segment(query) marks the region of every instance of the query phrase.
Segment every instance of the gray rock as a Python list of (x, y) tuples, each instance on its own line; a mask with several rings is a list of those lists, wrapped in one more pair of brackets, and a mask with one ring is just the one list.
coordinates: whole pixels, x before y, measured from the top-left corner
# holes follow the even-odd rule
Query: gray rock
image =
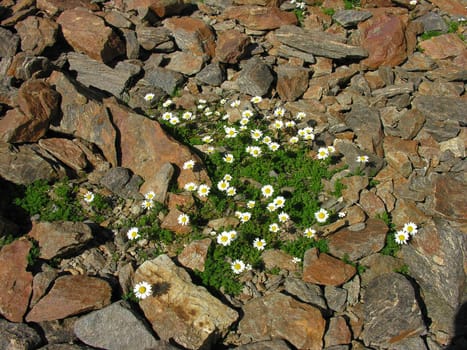
[(390, 98), (399, 95), (411, 93), (414, 91), (414, 84), (409, 82), (410, 83), (407, 83), (396, 85), (387, 86), (387, 87), (379, 89), (372, 91), (372, 95), (376, 97), (380, 97), (383, 96), (387, 98)]
[(0, 348), (7, 350), (23, 350), (36, 349), (42, 342), (41, 338), (37, 331), (25, 324), (19, 323), (12, 323), (0, 318)]
[(160, 67), (155, 67), (145, 73), (144, 80), (149, 84), (153, 86), (161, 89), (170, 95), (174, 93), (177, 89), (177, 88), (181, 87), (185, 80), (184, 76), (181, 73), (173, 71)]
[(360, 298), (360, 290), (361, 284), (360, 280), (361, 280), (359, 275), (356, 275), (352, 280), (343, 285), (343, 287), (347, 292), (347, 304), (351, 306), (352, 306), (358, 303)]
[(420, 350), (427, 350), (427, 348), (424, 341), (421, 337), (410, 337), (412, 338), (407, 338), (396, 344), (389, 347), (388, 349), (391, 350), (411, 350), (415, 349)]
[(139, 45), (135, 31), (127, 29), (122, 29), (122, 32), (125, 39), (126, 47), (126, 55), (128, 59), (136, 59), (139, 57), (140, 51), (140, 45)]
[(77, 80), (84, 85), (90, 87), (94, 87), (110, 93), (119, 98), (122, 97), (122, 93), (126, 90), (132, 78), (140, 72), (141, 68), (137, 65), (124, 61), (117, 64), (114, 69), (102, 63), (92, 59), (85, 55), (77, 53), (71, 52), (67, 55), (70, 66), (70, 70), (74, 70), (78, 73)]
[(306, 62), (312, 64), (316, 63), (316, 60), (313, 54), (304, 52), (300, 50), (295, 49), (289, 46), (282, 44), (280, 44), (277, 49), (277, 55), (283, 57), (287, 58), (291, 57), (295, 57), (303, 59)]
[(50, 344), (40, 348), (37, 350), (91, 350), (93, 349), (87, 346), (72, 344), (68, 344), (64, 343), (66, 344)]
[(345, 309), (345, 305), (347, 300), (347, 290), (345, 289), (332, 286), (325, 286), (324, 292), (328, 307), (332, 310), (336, 311), (337, 312), (341, 312)]
[(16, 34), (15, 34), (4, 28), (0, 27), (0, 58), (5, 57), (10, 57), (15, 55), (19, 45), (20, 39), (20, 37)]
[(289, 350), (290, 348), (284, 340), (272, 340), (270, 341), (264, 341), (243, 345), (233, 348), (231, 349), (244, 350)]
[(323, 309), (326, 309), (326, 303), (323, 297), (321, 289), (319, 286), (314, 284), (305, 282), (300, 279), (289, 277), (285, 279), (284, 286), (285, 291), (290, 294), (296, 297), (300, 300), (309, 304), (318, 306)]
[(440, 14), (439, 14), (435, 12), (431, 11), (419, 17), (414, 21), (416, 22), (420, 22), (422, 23), (424, 28), (424, 32), (435, 31), (439, 31), (443, 33), (445, 33), (448, 31), (448, 27), (445, 21)]
[(140, 46), (146, 50), (151, 51), (161, 44), (169, 42), (173, 42), (170, 36), (170, 32), (167, 28), (161, 27), (157, 27), (137, 26), (136, 31), (137, 39)]
[[(130, 307), (126, 301), (121, 301), (110, 305), (102, 309), (88, 314), (79, 318), (74, 325), (74, 331), (77, 337), (84, 343), (94, 347), (117, 350), (125, 350), (154, 348), (158, 348), (159, 342), (146, 326), (143, 321)], [(132, 330), (127, 332), (123, 330)]]
[(48, 321), (40, 322), (39, 325), (45, 339), (48, 344), (55, 344), (59, 345), (67, 343), (68, 344), (74, 343), (78, 340), (73, 330), (77, 317), (69, 317), (63, 320)]
[(404, 276), (394, 273), (389, 273), (378, 277), (372, 280), (365, 291), (364, 300), (364, 328), (361, 336), (366, 346), (374, 347), (387, 348), (393, 346), (407, 338), (415, 337), (424, 333), (426, 328), (423, 322), (422, 314), (416, 299), (414, 289), (411, 284)]
[(294, 48), (314, 55), (337, 59), (354, 58), (363, 58), (368, 56), (368, 53), (363, 48), (346, 44), (345, 44), (340, 36), (320, 31), (308, 31), (296, 26), (291, 26), (287, 25), (280, 28), (274, 32), (276, 37), (282, 44), (290, 46)]
[(103, 176), (100, 180), (100, 184), (119, 196), (126, 199), (142, 199), (142, 196), (139, 192), (139, 188), (143, 182), (142, 178), (138, 175), (132, 174), (131, 170), (121, 167), (116, 167), (108, 170)]
[(261, 59), (257, 58), (253, 58), (247, 61), (240, 73), (237, 82), (238, 86), (241, 92), (253, 96), (264, 96), (270, 89), (274, 78), (268, 65), (264, 63)]
[(339, 11), (338, 11), (332, 16), (333, 20), (337, 22), (346, 28), (355, 26), (359, 23), (364, 21), (369, 18), (373, 16), (371, 12), (364, 11), (348, 10), (341, 10)]
[(165, 203), (167, 196), (168, 188), (173, 176), (174, 172), (174, 168), (171, 163), (167, 162), (162, 165), (157, 173), (156, 172), (155, 179), (153, 185), (154, 185), (153, 190), (155, 193), (155, 200), (161, 203)]
[(224, 82), (226, 78), (226, 74), (224, 69), (218, 62), (213, 62), (202, 69), (195, 77), (198, 82), (209, 85), (214, 86), (220, 86)]

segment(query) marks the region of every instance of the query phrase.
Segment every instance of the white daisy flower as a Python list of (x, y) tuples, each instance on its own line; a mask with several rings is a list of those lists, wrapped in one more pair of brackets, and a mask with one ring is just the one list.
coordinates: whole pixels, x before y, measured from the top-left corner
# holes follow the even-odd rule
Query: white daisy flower
[(231, 154), (230, 153), (226, 154), (223, 158), (223, 160), (227, 163), (233, 163), (234, 161), (234, 156)]
[(289, 140), (289, 143), (294, 144), (298, 142), (299, 140), (300, 139), (296, 136), (292, 136)]
[(94, 195), (91, 191), (88, 191), (83, 197), (85, 198), (83, 198), (86, 203), (90, 203), (93, 202), (95, 196)]
[(223, 180), (227, 181), (231, 181), (233, 179), (231, 175), (229, 174), (225, 174), (223, 178)]
[(232, 197), (236, 195), (237, 194), (236, 189), (236, 188), (232, 186), (228, 188), (227, 188), (226, 192), (227, 196)]
[(240, 217), (240, 221), (243, 223), (248, 222), (251, 218), (251, 213), (249, 212), (244, 212), (242, 213), (241, 213)]
[(154, 200), (155, 196), (155, 192), (154, 191), (150, 191), (148, 192), (144, 195), (145, 199), (150, 200)]
[(290, 218), (290, 217), (287, 213), (283, 212), (282, 211), (279, 215), (278, 213), (278, 218), (279, 222), (283, 223), (287, 222)]
[(301, 258), (295, 257), (293, 257), (292, 260), (293, 263), (297, 264), (301, 262)]
[(312, 133), (308, 134), (305, 134), (303, 138), (305, 140), (313, 140), (315, 139), (315, 135)]
[(142, 205), (141, 203), (142, 208), (147, 210), (153, 208), (154, 204), (153, 200), (145, 200), (147, 199), (143, 200)]
[(274, 152), (278, 150), (280, 147), (279, 143), (275, 142), (272, 142), (268, 144), (268, 148), (272, 151)]
[(229, 233), (225, 231), (224, 231), (217, 235), (217, 243), (223, 245), (223, 246), (227, 246), (230, 245), (231, 241), (232, 241), (231, 237)]
[(262, 151), (260, 147), (256, 146), (249, 146), (248, 153), (255, 158), (259, 157), (262, 153)]
[(170, 99), (169, 99), (165, 101), (162, 105), (165, 109), (166, 108), (173, 104), (173, 101)]
[(139, 230), (137, 227), (133, 227), (129, 229), (127, 233), (127, 238), (130, 240), (135, 240), (139, 238), (140, 237)]
[(257, 104), (261, 102), (262, 102), (262, 97), (260, 96), (255, 96), (253, 97), (252, 97), (250, 101), (255, 104)]
[(251, 130), (251, 138), (256, 141), (257, 141), (261, 138), (263, 134), (261, 130), (257, 129), (253, 129), (255, 130)]
[(205, 152), (206, 154), (210, 154), (214, 153), (215, 150), (213, 146), (209, 146), (206, 150)]
[(395, 237), (395, 241), (396, 243), (401, 245), (402, 244), (407, 244), (409, 237), (409, 233), (403, 230), (400, 230), (396, 232)]
[(266, 243), (265, 239), (255, 238), (254, 242), (253, 240), (253, 245), (256, 249), (261, 251), (265, 249)]
[(151, 93), (147, 93), (144, 97), (144, 100), (148, 102), (152, 101), (155, 97), (155, 94)]
[(162, 115), (162, 120), (167, 121), (169, 121), (173, 116), (174, 115), (170, 112), (164, 112)]
[(274, 199), (273, 204), (278, 208), (283, 208), (285, 204), (285, 200), (286, 201), (284, 197), (283, 196), (279, 196)]
[(197, 184), (193, 183), (194, 182), (190, 182), (186, 184), (185, 183), (184, 188), (187, 192), (188, 191), (192, 192), (197, 190), (198, 187)]
[(311, 228), (306, 228), (303, 234), (305, 237), (310, 238), (314, 238), (316, 234), (316, 230), (315, 230)]
[(284, 124), (282, 120), (277, 119), (277, 120), (274, 121), (272, 125), (273, 128), (278, 130), (283, 128)]
[(279, 225), (277, 223), (273, 223), (269, 225), (269, 231), (275, 233), (279, 231), (280, 229)]
[(152, 286), (147, 282), (143, 282), (145, 281), (138, 283), (134, 286), (133, 292), (138, 299), (144, 299), (152, 295)]
[(226, 136), (224, 137), (229, 138), (235, 138), (237, 136), (238, 132), (234, 127), (225, 127), (224, 129)]
[(269, 198), (267, 197), (271, 197), (274, 192), (274, 188), (270, 185), (266, 185), (261, 188), (261, 191), (264, 197)]
[(233, 261), (231, 265), (231, 267), (233, 271), (235, 274), (239, 274), (243, 272), (245, 269), (245, 265), (243, 261), (238, 259), (234, 261)]
[(224, 98), (219, 101), (220, 105), (223, 105), (228, 101)]
[(189, 111), (187, 111), (182, 114), (182, 119), (187, 120), (191, 120), (193, 117), (193, 113)]
[(296, 123), (293, 121), (286, 121), (285, 125), (287, 128), (291, 128), (295, 127)]
[(322, 208), (314, 214), (317, 221), (317, 222), (322, 223), (326, 222), (329, 216), (329, 213), (324, 209)]
[(301, 120), (306, 117), (306, 113), (304, 112), (298, 112), (295, 117), (295, 119), (300, 120)]
[(327, 158), (328, 158), (329, 154), (328, 148), (326, 147), (320, 147), (318, 150), (317, 157), (318, 159), (323, 160)]
[(180, 119), (176, 116), (172, 116), (169, 121), (170, 124), (172, 125), (176, 125), (180, 123)]
[(360, 155), (362, 156), (357, 156), (356, 158), (356, 162), (365, 164), (366, 163), (369, 161), (369, 157), (366, 155)]
[(346, 212), (344, 211), (342, 211), (338, 213), (338, 217), (341, 218), (345, 218), (346, 214)]
[(267, 210), (270, 212), (275, 212), (273, 211), (277, 210), (277, 206), (273, 203), (269, 203), (267, 206)]
[(255, 201), (251, 200), (249, 201), (248, 201), (246, 205), (247, 207), (247, 208), (251, 209), (255, 207)]
[(204, 184), (203, 184), (198, 187), (198, 192), (197, 192), (200, 197), (207, 197), (210, 191), (210, 187), (208, 185)]
[(243, 130), (246, 129), (241, 127), (246, 127), (246, 126), (249, 122), (250, 120), (248, 118), (244, 117), (242, 117), (240, 121), (240, 125), (242, 126), (239, 128)]
[(328, 151), (330, 154), (335, 153), (336, 150), (334, 146), (331, 145), (327, 147), (328, 149)]
[(190, 220), (189, 216), (186, 214), (180, 214), (177, 220), (180, 225), (185, 226), (189, 224)]
[(404, 224), (403, 229), (405, 231), (410, 235), (413, 236), (418, 232), (418, 228), (416, 224), (412, 222), (411, 222)]
[(188, 169), (193, 169), (195, 165), (195, 161), (193, 160), (189, 160), (185, 162), (184, 161), (183, 168), (183, 169), (187, 170)]
[(253, 117), (254, 113), (251, 110), (247, 109), (248, 110), (244, 110), (242, 113), (242, 117), (249, 119), (249, 118)]
[(277, 117), (282, 117), (284, 116), (286, 111), (285, 109), (281, 107), (277, 107), (274, 111), (274, 116)]
[(229, 187), (230, 185), (228, 181), (222, 180), (217, 183), (217, 188), (221, 191), (226, 191)]
[(262, 139), (262, 143), (267, 144), (265, 145), (269, 145), (272, 141), (272, 140), (270, 136), (266, 136)]
[(230, 237), (232, 241), (236, 239), (237, 237), (237, 232), (235, 230), (231, 230), (226, 233), (230, 236)]
[(230, 106), (233, 108), (239, 107), (241, 103), (241, 101), (239, 100), (235, 100), (231, 102)]
[(202, 139), (203, 142), (207, 144), (211, 143), (213, 142), (213, 138), (210, 136), (204, 136)]

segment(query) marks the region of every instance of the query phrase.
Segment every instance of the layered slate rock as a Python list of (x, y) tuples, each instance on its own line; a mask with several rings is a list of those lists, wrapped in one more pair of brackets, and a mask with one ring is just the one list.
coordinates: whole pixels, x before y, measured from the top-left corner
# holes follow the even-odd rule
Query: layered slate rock
[(285, 25), (293, 25), (297, 24), (297, 19), (294, 13), (283, 11), (276, 7), (269, 7), (257, 6), (251, 5), (253, 6), (233, 6), (228, 8), (223, 12), (222, 16), (226, 18), (238, 20), (243, 25), (249, 29), (256, 30), (270, 30), (278, 28)]
[(368, 219), (363, 230), (354, 231), (344, 228), (331, 235), (328, 240), (329, 250), (330, 254), (339, 258), (344, 258), (345, 256), (352, 261), (368, 256), (379, 251), (384, 247), (386, 240), (386, 235), (388, 231), (388, 227), (382, 220), (376, 219)]
[(115, 167), (110, 169), (104, 173), (100, 180), (100, 184), (119, 196), (126, 199), (130, 199), (131, 198), (140, 200), (144, 197), (139, 193), (139, 188), (144, 181), (140, 176), (134, 174), (128, 169), (121, 167)]
[(252, 58), (245, 63), (238, 77), (237, 82), (239, 88), (241, 92), (253, 96), (263, 96), (269, 92), (271, 85), (274, 79), (270, 67), (259, 58)]
[[(159, 349), (160, 343), (146, 327), (141, 318), (131, 308), (128, 303), (124, 301), (120, 301), (97, 311), (92, 312), (79, 318), (74, 325), (74, 332), (79, 339), (86, 344), (98, 348), (112, 349), (119, 350), (131, 350), (136, 348), (143, 349), (155, 348)], [(128, 330), (128, 332), (123, 332), (123, 330)]]
[(26, 318), (26, 322), (36, 322), (58, 320), (81, 313), (98, 309), (110, 304), (110, 300), (112, 291), (108, 283), (101, 279), (82, 275), (65, 275), (57, 279), (48, 294), (43, 297), (32, 309), (28, 314)]
[(230, 326), (238, 317), (237, 312), (223, 304), (209, 293), (205, 288), (193, 285), (187, 272), (181, 268), (176, 266), (167, 255), (161, 255), (155, 259), (145, 262), (137, 269), (134, 279), (135, 283), (145, 281), (151, 284), (153, 289), (153, 295), (141, 300), (139, 304), (145, 316), (151, 324), (154, 330), (162, 340), (172, 340), (188, 349), (208, 348), (219, 336), (225, 335)]
[(301, 97), (308, 88), (309, 78), (309, 72), (306, 68), (284, 65), (280, 65), (277, 69), (277, 84), (276, 88), (279, 95), (283, 101), (294, 101)]
[(364, 297), (364, 326), (362, 338), (366, 346), (385, 348), (393, 347), (406, 338), (417, 337), (425, 332), (425, 326), (423, 322), (421, 311), (416, 299), (414, 290), (411, 284), (404, 276), (394, 273), (389, 273), (378, 277), (371, 281), (366, 289)]
[(302, 349), (318, 350), (322, 349), (322, 340), (325, 329), (325, 321), (319, 309), (308, 304), (300, 302), (291, 297), (277, 292), (274, 292), (266, 296), (254, 299), (246, 304), (243, 308), (244, 315), (239, 324), (238, 331), (240, 334), (240, 342), (245, 343), (256, 342), (277, 339), (283, 339), (290, 343), (297, 348)]
[(115, 58), (125, 53), (125, 45), (114, 31), (105, 24), (104, 20), (100, 17), (83, 8), (74, 8), (63, 12), (57, 19), (57, 23), (61, 25), (62, 33), (69, 44), (73, 47), (75, 51), (84, 53), (91, 58), (100, 62), (107, 63), (111, 61)]
[(184, 146), (165, 133), (158, 122), (146, 118), (119, 104), (113, 99), (107, 99), (104, 103), (112, 116), (114, 124), (120, 132), (119, 147), (121, 154), (121, 165), (132, 170), (135, 173), (141, 176), (145, 181), (141, 188), (141, 193), (145, 193), (150, 191), (157, 186), (157, 179), (156, 175), (163, 165), (168, 162), (177, 166), (180, 171), (177, 181), (181, 188), (188, 182), (205, 183), (211, 184), (206, 171), (202, 167), (198, 172), (191, 169), (183, 169), (184, 162), (193, 159), (197, 164), (202, 165), (201, 159)]
[(40, 222), (32, 224), (34, 225), (28, 235), (38, 242), (40, 250), (40, 257), (47, 260), (51, 259), (57, 256), (62, 256), (73, 253), (86, 245), (93, 237), (90, 227), (86, 224), (78, 222)]
[(63, 138), (50, 138), (46, 139), (41, 139), (38, 143), (40, 147), (44, 149), (51, 154), (57, 159), (69, 167), (77, 172), (84, 170), (88, 164), (85, 153), (83, 151), (77, 144), (70, 140)]
[(26, 313), (32, 291), (32, 283), (33, 277), (31, 273), (26, 271), (28, 264), (28, 256), (29, 252), (32, 247), (32, 243), (25, 239), (19, 239), (10, 244), (3, 247), (0, 251), (0, 283), (2, 287), (0, 290), (0, 314), (9, 321), (16, 322), (22, 322), (24, 314)]

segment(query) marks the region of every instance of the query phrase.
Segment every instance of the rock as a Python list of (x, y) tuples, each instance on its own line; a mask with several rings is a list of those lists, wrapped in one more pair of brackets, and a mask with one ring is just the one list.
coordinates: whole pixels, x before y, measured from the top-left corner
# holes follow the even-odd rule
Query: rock
[(253, 58), (248, 60), (241, 71), (237, 80), (238, 87), (242, 93), (247, 94), (253, 96), (263, 96), (267, 94), (271, 87), (271, 85), (274, 79), (269, 66), (260, 59), (258, 58)]
[(328, 240), (329, 250), (331, 254), (342, 259), (346, 255), (351, 261), (355, 261), (379, 251), (384, 247), (388, 230), (388, 228), (382, 220), (376, 219), (368, 219), (364, 229), (357, 231), (352, 231), (347, 228), (344, 228), (329, 236)]
[(171, 42), (170, 32), (167, 28), (161, 27), (137, 26), (136, 29), (137, 40), (140, 46), (146, 50), (151, 51), (157, 48), (157, 46)]
[(224, 68), (218, 63), (215, 62), (208, 65), (201, 70), (195, 77), (197, 81), (201, 84), (205, 84), (213, 86), (220, 86), (226, 79), (226, 74)]
[(55, 85), (55, 87), (62, 97), (61, 101), (62, 117), (51, 125), (52, 130), (79, 137), (85, 140), (96, 144), (102, 152), (107, 161), (111, 163), (113, 166), (117, 166), (117, 151), (115, 141), (117, 137), (117, 133), (108, 113), (104, 107), (96, 101), (99, 97), (81, 87), (77, 82), (66, 76), (62, 73), (54, 72), (49, 80), (50, 84)]
[(424, 54), (433, 59), (443, 59), (456, 57), (466, 50), (466, 46), (464, 42), (454, 33), (450, 33), (430, 38), (430, 39), (422, 41), (419, 45), (423, 50)]
[(345, 289), (332, 286), (325, 286), (324, 291), (325, 298), (328, 306), (328, 308), (337, 312), (343, 312), (345, 308), (347, 299), (347, 290)]
[[(325, 321), (318, 309), (310, 305), (303, 303), (297, 301), (291, 297), (277, 292), (274, 292), (263, 297), (254, 299), (248, 302), (243, 308), (244, 315), (239, 324), (238, 329), (240, 336), (240, 343), (245, 344), (251, 342), (279, 339), (283, 339), (290, 343), (295, 347), (301, 349), (322, 349), (322, 339), (325, 329)], [(290, 312), (291, 308), (295, 311)]]
[(183, 250), (177, 257), (178, 261), (181, 265), (194, 271), (198, 271), (203, 272), (205, 267), (205, 263), (209, 247), (211, 246), (212, 241), (209, 237), (204, 239), (194, 241), (187, 245)]
[(183, 214), (183, 212), (175, 208), (176, 209), (171, 209), (167, 215), (166, 215), (161, 223), (161, 227), (162, 229), (166, 229), (172, 231), (177, 234), (181, 235), (185, 235), (191, 232), (192, 228), (190, 224), (186, 225), (181, 225), (178, 221), (178, 217)]
[(130, 0), (124, 2), (126, 11), (132, 10), (136, 10), (142, 8), (147, 8), (154, 12), (158, 17), (162, 18), (166, 17), (180, 14), (189, 5), (181, 0), (166, 0), (162, 1), (158, 0)]
[(21, 39), (21, 50), (37, 55), (42, 54), (45, 49), (54, 45), (56, 41), (58, 30), (58, 24), (50, 19), (48, 18), (44, 18), (31, 16), (18, 23), (15, 27)]
[(100, 9), (99, 5), (89, 0), (65, 0), (67, 1), (61, 0), (37, 0), (36, 3), (37, 8), (47, 13), (48, 15), (53, 16), (60, 12), (62, 12), (65, 10), (76, 9), (74, 8), (81, 7), (86, 8), (92, 11), (99, 11)]
[(284, 286), (284, 290), (289, 294), (308, 304), (314, 305), (322, 309), (326, 309), (326, 303), (323, 297), (323, 294), (320, 287), (314, 284), (305, 282), (301, 280), (296, 278), (289, 277), (285, 279)]
[(65, 344), (49, 344), (38, 349), (40, 350), (92, 350), (92, 348), (82, 345), (80, 345), (64, 343)]
[(178, 344), (189, 349), (197, 349), (204, 346), (208, 347), (220, 336), (225, 335), (231, 325), (238, 317), (237, 312), (223, 304), (207, 292), (205, 288), (193, 285), (189, 276), (185, 270), (176, 266), (167, 255), (161, 255), (154, 259), (143, 263), (136, 271), (134, 282), (146, 281), (153, 286), (153, 295), (140, 301), (139, 305), (155, 331), (162, 340), (172, 340)]
[(123, 92), (126, 90), (132, 78), (140, 72), (141, 68), (137, 65), (126, 61), (120, 62), (113, 69), (106, 65), (90, 58), (85, 55), (71, 52), (67, 54), (70, 69), (75, 71), (78, 73), (77, 80), (84, 85), (90, 87), (94, 87), (112, 94), (117, 97), (122, 97)]
[(25, 324), (21, 323), (11, 323), (6, 320), (0, 319), (0, 349), (10, 350), (37, 349), (42, 342), (42, 340), (40, 336), (35, 329)]
[(361, 34), (360, 41), (364, 49), (368, 50), (369, 57), (360, 62), (371, 69), (375, 69), (383, 65), (393, 67), (399, 65), (407, 58), (405, 33), (406, 25), (405, 20), (398, 16), (386, 14), (381, 14), (373, 17), (364, 22), (358, 24), (358, 28)]
[(285, 341), (277, 339), (277, 340), (266, 341), (262, 341), (248, 344), (235, 347), (235, 349), (240, 350), (289, 350), (290, 348)]
[(58, 276), (58, 272), (52, 268), (45, 264), (42, 264), (42, 271), (35, 274), (33, 280), (33, 287), (32, 296), (30, 302), (30, 307), (33, 307), (46, 293), (52, 283)]
[[(100, 310), (94, 311), (79, 318), (74, 325), (74, 331), (77, 337), (84, 343), (94, 347), (100, 348), (120, 350), (129, 350), (137, 348), (145, 349), (152, 348), (158, 348), (166, 344), (157, 340), (154, 336), (146, 327), (143, 321), (135, 312), (131, 310), (130, 306), (126, 301), (121, 301), (112, 304)], [(126, 329), (132, 331), (128, 333), (121, 331)]]
[(444, 12), (446, 12), (452, 15), (465, 16), (467, 16), (467, 10), (464, 5), (460, 2), (456, 0), (433, 0), (432, 2), (435, 6), (439, 8)]
[(27, 310), (29, 301), (32, 291), (32, 283), (33, 277), (31, 273), (26, 270), (28, 266), (28, 255), (32, 245), (27, 239), (19, 239), (3, 247), (0, 251), (0, 282), (2, 286), (0, 290), (0, 314), (8, 320), (12, 322), (23, 322), (23, 317)]
[(278, 93), (280, 97), (283, 101), (294, 101), (301, 97), (308, 87), (309, 75), (309, 71), (305, 68), (297, 67), (285, 65), (280, 65), (277, 69), (277, 84), (276, 88)]
[(332, 17), (334, 21), (336, 21), (344, 27), (346, 28), (355, 26), (364, 21), (372, 17), (372, 13), (367, 11), (347, 10), (338, 10)]
[(126, 47), (126, 57), (129, 59), (138, 59), (140, 55), (140, 48), (135, 31), (127, 29), (121, 29), (125, 41)]
[(332, 317), (329, 322), (329, 326), (324, 338), (326, 348), (337, 345), (346, 344), (350, 344), (351, 340), (351, 332), (346, 322), (345, 318), (341, 316)]
[(39, 146), (44, 149), (51, 154), (57, 159), (69, 167), (77, 172), (84, 170), (87, 167), (88, 163), (85, 155), (81, 148), (72, 141), (67, 139), (61, 138), (49, 138), (39, 140)]
[(233, 6), (226, 9), (222, 14), (223, 17), (230, 19), (234, 19), (240, 22), (244, 26), (252, 30), (271, 30), (279, 28), (286, 25), (297, 25), (297, 17), (291, 12), (283, 11), (276, 7), (248, 6)]
[(66, 275), (58, 278), (47, 295), (42, 298), (32, 309), (26, 317), (27, 322), (37, 322), (61, 319), (81, 313), (94, 310), (99, 309), (109, 304), (112, 292), (108, 283), (101, 279), (82, 275)]
[(29, 80), (22, 85), (18, 91), (18, 99), (19, 108), (8, 111), (4, 118), (0, 119), (0, 134), (1, 140), (5, 142), (16, 143), (33, 142), (37, 141), (44, 136), (52, 119), (57, 116), (59, 104), (59, 95), (47, 84), (38, 80)]
[(283, 26), (274, 32), (275, 37), (283, 44), (314, 55), (337, 59), (362, 58), (368, 56), (365, 50), (359, 47), (345, 44), (340, 36), (334, 34), (318, 31), (309, 31), (293, 26)]
[(448, 32), (448, 27), (441, 15), (435, 12), (429, 12), (419, 17), (414, 21), (417, 22), (421, 22), (423, 26), (424, 32), (437, 31), (444, 33)]
[(202, 20), (190, 17), (183, 17), (179, 18), (170, 18), (164, 21), (164, 26), (171, 31), (178, 47), (183, 51), (193, 55), (203, 57), (203, 59), (212, 58), (215, 53), (215, 37), (212, 28)]
[(160, 203), (165, 204), (166, 202), (169, 185), (172, 180), (174, 172), (174, 168), (171, 164), (167, 162), (161, 166), (160, 170), (155, 174), (154, 188), (151, 189), (155, 194), (154, 199)]
[(16, 34), (14, 34), (10, 31), (4, 28), (0, 27), (0, 58), (5, 57), (11, 57), (15, 55), (19, 45), (20, 41), (20, 37)]
[(412, 109), (405, 112), (402, 116), (398, 123), (398, 128), (400, 135), (403, 139), (408, 139), (406, 140), (412, 139), (416, 136), (422, 127), (425, 121), (425, 117), (421, 112), (416, 109)]
[(263, 261), (266, 269), (270, 269), (279, 267), (282, 270), (293, 271), (297, 271), (297, 266), (293, 261), (293, 257), (281, 250), (273, 249), (269, 249), (264, 251), (261, 255)]
[(218, 61), (230, 64), (237, 64), (246, 52), (247, 47), (250, 42), (250, 38), (246, 35), (235, 29), (227, 30), (219, 33), (217, 40), (215, 53), (215, 57)]
[(43, 158), (40, 154), (40, 150), (37, 145), (26, 145), (15, 147), (11, 145), (0, 141), (0, 159), (3, 159), (0, 163), (0, 176), (7, 180), (16, 184), (30, 184), (36, 180), (43, 179), (49, 181), (55, 180), (65, 175), (65, 171), (64, 168), (50, 161)]
[(149, 70), (146, 70), (144, 80), (149, 84), (164, 91), (169, 95), (173, 94), (185, 81), (184, 77), (181, 73), (173, 71), (160, 67), (155, 67)]
[(372, 95), (376, 97), (385, 96), (383, 97), (390, 98), (399, 95), (412, 93), (414, 90), (414, 84), (412, 83), (404, 83), (406, 84), (401, 84), (388, 86), (384, 88), (378, 89), (372, 91)]
[(41, 56), (36, 56), (24, 52), (20, 52), (14, 57), (10, 67), (9, 68), (7, 74), (8, 75), (20, 80), (28, 80), (32, 78), (36, 79), (45, 77), (50, 74), (51, 68), (51, 64), (48, 58)]
[(57, 19), (57, 23), (61, 25), (62, 32), (67, 42), (73, 47), (75, 51), (84, 53), (92, 59), (105, 63), (109, 63), (117, 57), (125, 53), (125, 46), (118, 36), (110, 27), (106, 26), (102, 18), (83, 8), (73, 8), (75, 9), (65, 10)]
[(377, 347), (392, 347), (404, 339), (419, 336), (426, 330), (424, 325), (421, 311), (416, 299), (414, 290), (411, 284), (404, 276), (394, 273), (390, 273), (378, 277), (371, 281), (365, 292), (364, 299), (365, 320), (362, 338), (366, 346)]
[(194, 171), (190, 169), (183, 169), (183, 163), (189, 160), (193, 160), (198, 164), (202, 164), (201, 159), (184, 146), (165, 133), (158, 122), (149, 119), (141, 115), (135, 113), (129, 109), (119, 104), (113, 99), (108, 99), (104, 101), (104, 106), (109, 110), (116, 128), (121, 131), (120, 144), (118, 145), (121, 153), (121, 166), (131, 169), (136, 174), (142, 177), (146, 181), (140, 189), (141, 193), (145, 193), (157, 187), (157, 173), (165, 163), (169, 162), (173, 165), (177, 166), (180, 171), (177, 182), (181, 189), (187, 182), (204, 183), (210, 185), (210, 181), (208, 176), (206, 170), (202, 168), (198, 171)]
[(119, 196), (126, 199), (143, 199), (139, 192), (139, 188), (143, 182), (143, 180), (140, 176), (132, 174), (130, 170), (122, 167), (116, 167), (110, 169), (104, 174), (100, 180), (100, 184)]
[(383, 201), (376, 192), (377, 191), (373, 189), (369, 191), (365, 189), (360, 193), (360, 199), (359, 203), (366, 213), (368, 217), (374, 218), (384, 214), (386, 211), (385, 203)]
[(39, 222), (34, 224), (28, 235), (38, 242), (40, 250), (40, 258), (47, 260), (49, 260), (57, 256), (61, 257), (75, 252), (84, 247), (93, 237), (92, 232), (89, 226), (83, 223), (77, 222)]
[(319, 254), (317, 248), (306, 250), (303, 263), (303, 280), (306, 282), (317, 283), (315, 284), (338, 286), (343, 284), (355, 275), (356, 271), (355, 267), (352, 266), (325, 253)]
[(341, 179), (341, 183), (344, 185), (344, 189), (342, 191), (342, 197), (346, 203), (357, 203), (360, 197), (360, 193), (363, 189), (367, 187), (369, 183), (368, 177), (364, 176), (348, 176), (350, 177), (345, 177)]
[(182, 73), (186, 75), (193, 75), (199, 72), (202, 68), (204, 64), (202, 58), (188, 53), (178, 51), (166, 56), (169, 62), (165, 67), (167, 69)]

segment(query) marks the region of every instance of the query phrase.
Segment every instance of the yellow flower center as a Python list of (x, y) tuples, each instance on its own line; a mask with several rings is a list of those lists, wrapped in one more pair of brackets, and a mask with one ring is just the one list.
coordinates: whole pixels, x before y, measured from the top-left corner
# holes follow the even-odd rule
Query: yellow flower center
[(325, 214), (321, 212), (318, 214), (318, 216), (320, 219), (324, 219), (325, 218)]
[(140, 292), (138, 293), (144, 294), (147, 290), (148, 289), (144, 286), (140, 286), (138, 291)]
[(399, 239), (400, 241), (404, 241), (405, 240), (405, 236), (403, 235), (399, 235)]

